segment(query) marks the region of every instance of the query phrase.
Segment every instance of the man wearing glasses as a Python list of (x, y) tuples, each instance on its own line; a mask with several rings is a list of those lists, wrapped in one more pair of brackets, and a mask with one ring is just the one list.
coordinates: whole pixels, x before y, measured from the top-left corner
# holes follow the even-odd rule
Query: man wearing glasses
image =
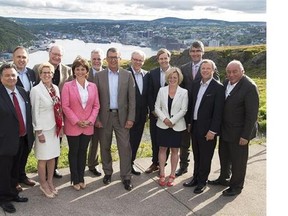
[(99, 128), (100, 144), (100, 148), (103, 170), (105, 174), (102, 182), (106, 185), (111, 184), (111, 177), (113, 172), (112, 163), (111, 148), (113, 132), (114, 131), (116, 137), (117, 147), (119, 152), (120, 162), (120, 176), (126, 190), (132, 190), (133, 186), (131, 182), (131, 159), (132, 153), (129, 138), (130, 140), (129, 131), (133, 125), (135, 120), (135, 108), (136, 104), (135, 99), (135, 84), (132, 73), (119, 67), (120, 63), (120, 53), (117, 49), (112, 47), (107, 50), (106, 59), (108, 64), (107, 68), (97, 73), (96, 72), (95, 82), (98, 88), (100, 103), (100, 111), (96, 121), (96, 127)]

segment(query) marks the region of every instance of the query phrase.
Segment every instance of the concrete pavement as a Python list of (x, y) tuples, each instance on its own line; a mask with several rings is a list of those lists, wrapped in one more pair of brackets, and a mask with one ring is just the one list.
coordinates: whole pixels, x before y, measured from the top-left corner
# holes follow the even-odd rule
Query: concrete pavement
[[(176, 185), (170, 188), (159, 186), (157, 182), (157, 172), (150, 174), (145, 174), (144, 171), (151, 163), (151, 158), (140, 158), (135, 161), (136, 167), (143, 172), (140, 176), (133, 176), (132, 182), (134, 186), (133, 190), (129, 192), (125, 190), (120, 180), (119, 171), (119, 162), (113, 163), (114, 173), (112, 176), (112, 183), (106, 187), (102, 181), (103, 175), (100, 177), (94, 177), (87, 170), (85, 178), (88, 187), (84, 190), (76, 191), (70, 186), (70, 177), (68, 168), (60, 170), (65, 176), (61, 179), (55, 179), (54, 181), (59, 191), (59, 196), (53, 199), (46, 198), (39, 189), (39, 184), (31, 188), (25, 188), (21, 195), (29, 197), (29, 203), (15, 203), (17, 212), (12, 215), (19, 216), (77, 216), (81, 215), (88, 216), (96, 216), (100, 215), (115, 216), (121, 215), (130, 216), (153, 216), (172, 215), (180, 216), (184, 215), (203, 216), (217, 215), (226, 216), (237, 216), (241, 215), (250, 216), (262, 216), (266, 215), (266, 144), (255, 144), (250, 147), (248, 165), (244, 189), (240, 195), (233, 197), (224, 197), (221, 195), (225, 187), (208, 185), (207, 189), (201, 194), (193, 194), (193, 188), (186, 188), (181, 185), (192, 176), (193, 162), (190, 164), (188, 173), (175, 179)], [(216, 179), (219, 175), (219, 160), (217, 151), (216, 149), (213, 159), (211, 171), (209, 179)], [(35, 174), (29, 174), (30, 177), (37, 181), (39, 177)], [(0, 215), (5, 215), (1, 208)], [(166, 166), (167, 174), (170, 167)], [(194, 161), (191, 154), (191, 161)]]

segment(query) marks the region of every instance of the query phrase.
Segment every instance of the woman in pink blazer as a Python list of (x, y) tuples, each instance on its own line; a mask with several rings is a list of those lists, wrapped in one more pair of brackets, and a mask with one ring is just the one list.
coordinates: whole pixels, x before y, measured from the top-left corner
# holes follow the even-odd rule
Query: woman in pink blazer
[(94, 132), (94, 126), (100, 107), (98, 94), (98, 90), (95, 84), (87, 81), (89, 70), (89, 63), (84, 59), (78, 56), (73, 63), (72, 68), (75, 79), (64, 84), (61, 94), (63, 112), (64, 114), (64, 132), (66, 135), (68, 141), (69, 149), (68, 157), (71, 177), (71, 181), (75, 190), (84, 189), (86, 186), (84, 182), (84, 174), (86, 163), (87, 148), (92, 135)]

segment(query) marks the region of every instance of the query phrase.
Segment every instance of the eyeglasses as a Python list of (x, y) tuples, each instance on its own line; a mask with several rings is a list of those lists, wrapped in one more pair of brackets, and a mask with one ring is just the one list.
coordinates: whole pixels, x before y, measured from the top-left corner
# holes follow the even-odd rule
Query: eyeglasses
[(141, 63), (144, 62), (143, 60), (139, 59), (132, 58), (133, 61)]
[(114, 56), (109, 56), (106, 58), (112, 60), (116, 60), (120, 59), (120, 57)]

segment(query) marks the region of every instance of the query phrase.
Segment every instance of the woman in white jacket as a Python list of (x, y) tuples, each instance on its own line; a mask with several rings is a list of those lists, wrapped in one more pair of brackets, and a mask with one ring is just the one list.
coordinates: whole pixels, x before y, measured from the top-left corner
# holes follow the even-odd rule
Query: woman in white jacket
[[(155, 111), (158, 117), (157, 124), (157, 137), (159, 145), (159, 160), (160, 172), (159, 185), (163, 186), (166, 185), (170, 187), (174, 185), (175, 173), (179, 158), (179, 151), (182, 138), (182, 132), (186, 129), (186, 125), (184, 117), (187, 111), (188, 103), (188, 91), (185, 89), (179, 86), (183, 79), (182, 71), (178, 68), (174, 67), (167, 70), (165, 78), (169, 86), (161, 87), (158, 93), (155, 105)], [(165, 179), (165, 173), (166, 153), (168, 147), (171, 151), (171, 171), (167, 183)]]

